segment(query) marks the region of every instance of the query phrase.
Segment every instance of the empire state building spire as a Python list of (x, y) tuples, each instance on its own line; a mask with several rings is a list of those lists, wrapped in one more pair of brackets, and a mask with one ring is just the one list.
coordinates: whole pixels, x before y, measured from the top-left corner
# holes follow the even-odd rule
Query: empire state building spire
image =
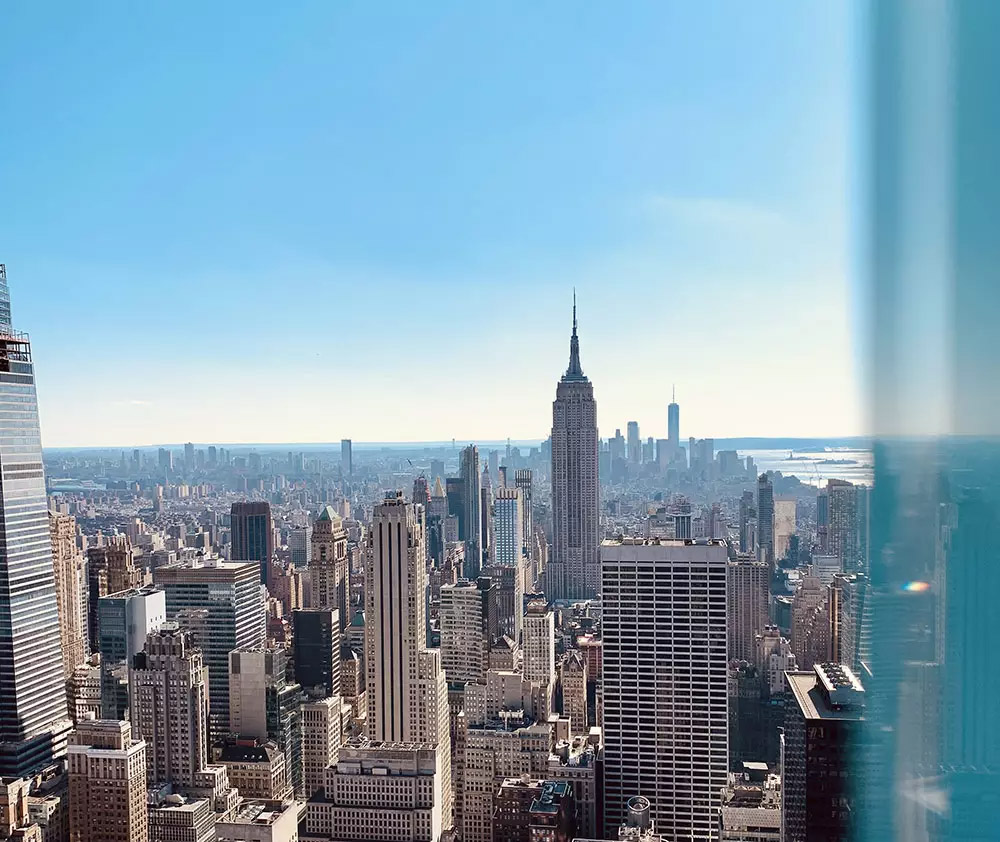
[(580, 361), (579, 346), (579, 341), (577, 333), (576, 298), (574, 288), (573, 299), (573, 323), (570, 346), (570, 354), (569, 365), (562, 379), (565, 382), (587, 382), (588, 378), (584, 375)]
[(600, 589), (599, 529), (598, 434), (594, 386), (584, 374), (580, 362), (574, 290), (573, 329), (571, 337), (569, 366), (556, 387), (551, 438), (553, 538), (552, 551), (544, 576), (544, 591), (549, 600), (586, 599), (596, 596)]

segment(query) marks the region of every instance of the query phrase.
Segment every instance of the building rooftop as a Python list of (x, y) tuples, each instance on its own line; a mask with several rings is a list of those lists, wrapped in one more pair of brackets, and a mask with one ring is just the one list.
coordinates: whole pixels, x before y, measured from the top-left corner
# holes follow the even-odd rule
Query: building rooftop
[(554, 814), (558, 812), (562, 800), (568, 797), (570, 790), (569, 784), (565, 782), (544, 781), (542, 784), (540, 793), (532, 802), (529, 812), (533, 814)]
[(263, 763), (269, 762), (279, 754), (276, 746), (272, 743), (264, 744), (257, 744), (247, 741), (239, 741), (235, 743), (229, 743), (223, 747), (220, 758), (220, 762)]
[(321, 511), (317, 519), (320, 521), (330, 521), (334, 523), (342, 521), (342, 519), (330, 505), (326, 505)]
[(295, 806), (293, 802), (254, 801), (244, 802), (237, 813), (230, 821), (224, 823), (234, 824), (269, 825), (274, 823), (289, 809)]
[(818, 674), (821, 669), (827, 665), (817, 665), (816, 669), (807, 672), (793, 671), (785, 671), (785, 678), (805, 719), (810, 720), (863, 720), (863, 688), (859, 691), (851, 689), (852, 704), (832, 704)]
[(726, 547), (726, 542), (720, 539), (708, 539), (704, 538), (692, 539), (679, 539), (652, 537), (648, 538), (629, 536), (620, 536), (615, 538), (602, 540), (602, 546), (616, 547), (621, 546), (652, 546), (675, 547), (705, 546)]

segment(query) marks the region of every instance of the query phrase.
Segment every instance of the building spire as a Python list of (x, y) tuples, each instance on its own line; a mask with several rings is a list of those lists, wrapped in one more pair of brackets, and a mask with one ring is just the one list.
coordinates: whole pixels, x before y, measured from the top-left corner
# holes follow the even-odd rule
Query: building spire
[(584, 381), (587, 379), (582, 370), (579, 353), (579, 341), (577, 331), (576, 300), (575, 287), (573, 293), (573, 320), (570, 347), (570, 354), (569, 365), (563, 379), (565, 381)]

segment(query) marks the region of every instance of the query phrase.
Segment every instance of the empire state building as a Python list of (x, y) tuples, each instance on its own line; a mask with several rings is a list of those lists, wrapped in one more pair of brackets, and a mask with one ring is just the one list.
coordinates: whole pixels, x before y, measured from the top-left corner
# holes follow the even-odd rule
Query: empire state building
[(593, 386), (581, 368), (574, 294), (573, 317), (569, 366), (558, 384), (553, 407), (553, 420), (551, 436), (552, 475), (553, 552), (545, 573), (545, 593), (550, 600), (572, 600), (598, 596), (600, 588), (598, 450), (598, 434)]

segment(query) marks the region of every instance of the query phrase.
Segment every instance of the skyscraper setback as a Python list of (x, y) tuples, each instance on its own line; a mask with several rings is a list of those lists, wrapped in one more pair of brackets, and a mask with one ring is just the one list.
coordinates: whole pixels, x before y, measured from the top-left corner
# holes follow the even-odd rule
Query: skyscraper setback
[(54, 756), (64, 753), (69, 725), (60, 642), (60, 630), (41, 446), (41, 438), (30, 341), (27, 335), (13, 330), (5, 266), (0, 264), (0, 489), (0, 777), (18, 777), (49, 762)]
[(573, 317), (569, 365), (558, 385), (553, 408), (553, 423), (551, 437), (553, 533), (553, 554), (545, 573), (545, 593), (551, 600), (595, 597), (600, 590), (598, 451), (597, 409), (592, 384), (584, 374), (581, 366), (574, 294)]

